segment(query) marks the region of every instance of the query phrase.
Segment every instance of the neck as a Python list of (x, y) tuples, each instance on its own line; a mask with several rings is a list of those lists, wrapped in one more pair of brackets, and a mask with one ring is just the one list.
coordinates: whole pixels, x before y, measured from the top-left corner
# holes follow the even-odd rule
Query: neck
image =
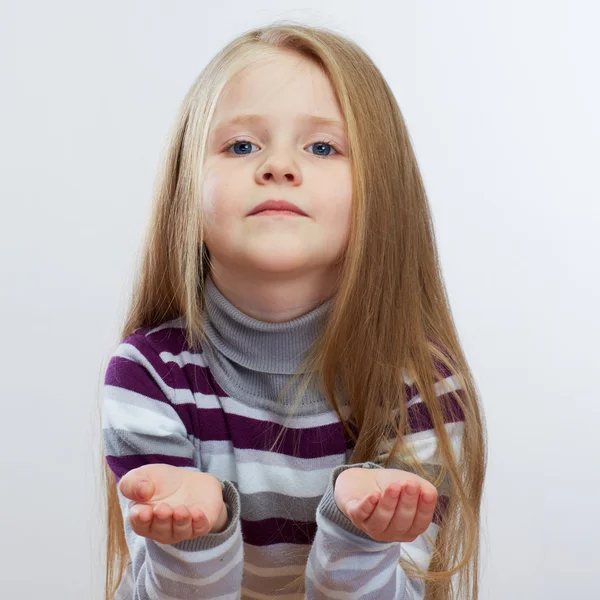
[(212, 278), (211, 274), (207, 274), (205, 285), (206, 317), (205, 328), (208, 338), (216, 350), (230, 362), (250, 370), (275, 374), (292, 374), (296, 372), (306, 352), (316, 340), (321, 331), (333, 302), (333, 297), (326, 300), (308, 312), (292, 319), (280, 322), (268, 322), (254, 318), (238, 308), (219, 289)]
[(320, 306), (334, 295), (337, 288), (337, 278), (335, 273), (330, 270), (326, 272), (322, 271), (300, 274), (296, 272), (284, 275), (277, 273), (250, 273), (247, 268), (240, 272), (222, 269), (216, 264), (212, 264), (211, 272), (208, 276), (219, 291), (233, 306), (246, 315), (258, 321), (269, 323), (281, 323), (296, 319)]

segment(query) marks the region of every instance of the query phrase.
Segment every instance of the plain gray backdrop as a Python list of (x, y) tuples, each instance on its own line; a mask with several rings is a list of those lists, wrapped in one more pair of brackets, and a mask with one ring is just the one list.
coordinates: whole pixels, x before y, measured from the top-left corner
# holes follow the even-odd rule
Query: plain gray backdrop
[(116, 344), (147, 219), (158, 160), (184, 94), (209, 59), (233, 37), (254, 26), (284, 18), (332, 28), (356, 40), (375, 61), (392, 87), (411, 133), (432, 208), (444, 274), (459, 334), (480, 390), (488, 424), (490, 458), (483, 503), (482, 600), (556, 600), (593, 597), (598, 555), (600, 337), (600, 201), (598, 171), (600, 138), (597, 22), (600, 10), (593, 1), (315, 1), (293, 2), (109, 1), (97, 2), (0, 2), (0, 136), (2, 383), (0, 532), (0, 596), (12, 600), (100, 600), (103, 578), (103, 519), (99, 489), (99, 400), (104, 369)]

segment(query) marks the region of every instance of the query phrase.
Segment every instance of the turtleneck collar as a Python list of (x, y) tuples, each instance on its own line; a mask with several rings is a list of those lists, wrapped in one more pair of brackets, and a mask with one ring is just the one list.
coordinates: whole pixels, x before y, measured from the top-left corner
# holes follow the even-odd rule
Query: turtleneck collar
[(273, 374), (288, 375), (294, 374), (305, 355), (320, 333), (333, 302), (332, 297), (308, 313), (287, 322), (271, 323), (257, 320), (245, 314), (235, 307), (219, 290), (208, 273), (205, 280), (205, 331), (210, 342), (219, 352), (230, 360), (250, 370)]

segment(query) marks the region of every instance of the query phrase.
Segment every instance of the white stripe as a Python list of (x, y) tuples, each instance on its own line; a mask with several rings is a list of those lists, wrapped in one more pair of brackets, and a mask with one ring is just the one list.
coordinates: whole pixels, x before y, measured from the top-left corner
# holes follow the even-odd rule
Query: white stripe
[(245, 562), (244, 566), (244, 570), (254, 575), (262, 577), (296, 576), (304, 574), (305, 569), (305, 565), (294, 565), (278, 567), (262, 567)]
[(180, 550), (171, 545), (154, 542), (164, 552), (172, 556), (178, 560), (181, 560), (191, 564), (198, 564), (206, 562), (222, 556), (230, 550), (237, 544), (241, 543), (241, 526), (239, 520), (236, 525), (235, 529), (230, 538), (225, 541), (214, 548), (204, 549), (193, 551), (186, 551)]
[(219, 479), (225, 479), (237, 484), (240, 494), (253, 494), (263, 492), (272, 492), (302, 498), (310, 498), (322, 495), (327, 487), (331, 476), (331, 468), (317, 469), (306, 471), (295, 470), (287, 466), (277, 466), (259, 462), (248, 462), (237, 468), (234, 456), (216, 455), (203, 457), (203, 467), (207, 472), (219, 473)]
[(243, 587), (241, 591), (244, 595), (244, 598), (251, 598), (257, 600), (304, 600), (306, 595), (302, 592), (295, 593), (279, 595), (265, 594), (253, 591)]
[(197, 586), (204, 586), (211, 585), (220, 581), (236, 567), (243, 563), (243, 547), (240, 546), (237, 553), (230, 559), (229, 563), (225, 565), (220, 569), (209, 576), (205, 577), (187, 577), (174, 572), (169, 569), (163, 564), (156, 561), (153, 566), (155, 573), (159, 574), (163, 577), (172, 581), (185, 584)]
[[(432, 521), (426, 530), (421, 534), (412, 542), (405, 542), (401, 544), (401, 558), (413, 562), (423, 571), (427, 571), (430, 564), (434, 545), (439, 532), (440, 526)], [(427, 538), (428, 536), (431, 540), (431, 544)]]
[(147, 369), (156, 383), (171, 402), (175, 391), (172, 387), (166, 384), (160, 375), (156, 371), (149, 361), (136, 347), (131, 344), (125, 343), (121, 343), (114, 352), (114, 356), (118, 356), (130, 360), (135, 363), (140, 365)]
[(346, 462), (348, 452), (311, 458), (304, 458), (286, 455), (265, 450), (244, 449), (243, 454), (236, 456), (231, 440), (201, 440), (201, 452), (204, 463), (212, 456), (229, 457), (236, 464), (238, 469), (243, 469), (246, 463), (258, 463), (284, 467), (299, 471), (311, 471), (318, 467), (332, 469)]
[[(131, 532), (132, 538), (130, 545), (131, 554), (132, 558), (137, 556), (140, 552), (144, 557), (146, 554), (146, 538), (135, 533), (131, 527), (128, 517), (130, 506), (127, 504), (131, 504), (129, 500), (124, 497), (119, 490), (118, 495), (120, 499), (120, 503), (125, 512), (124, 517), (127, 522), (126, 528)], [(132, 568), (131, 563), (129, 568)]]
[(352, 546), (348, 550), (355, 548), (362, 553), (378, 553), (387, 551), (396, 546), (400, 553), (399, 542), (393, 542), (386, 543), (360, 537), (342, 528), (337, 526), (332, 522), (327, 519), (318, 511), (316, 516), (317, 528), (324, 533), (341, 541), (343, 544)]
[[(438, 453), (438, 436), (432, 428), (424, 431), (414, 433), (404, 436), (404, 441), (410, 449), (412, 449), (421, 463), (435, 465), (441, 465), (440, 455)], [(451, 443), (458, 458), (459, 454), (464, 430), (464, 422), (461, 421), (453, 423), (445, 423), (444, 426), (450, 437)], [(383, 463), (392, 448), (393, 444), (391, 440), (383, 439), (378, 446), (378, 456), (375, 461)]]
[(124, 405), (122, 410), (127, 410), (125, 406), (130, 405), (153, 411), (168, 416), (173, 416), (173, 418), (179, 418), (176, 414), (172, 405), (167, 402), (162, 402), (138, 392), (132, 391), (124, 387), (105, 384), (104, 389), (104, 395), (120, 404)]
[(202, 367), (206, 367), (208, 366), (203, 353), (201, 352), (190, 352), (186, 350), (176, 354), (166, 351), (160, 352), (160, 357), (165, 363), (170, 362), (174, 362), (182, 366), (187, 364), (191, 364)]
[[(441, 381), (437, 381), (434, 386), (435, 395), (438, 397), (447, 393), (461, 389), (461, 387), (458, 382), (455, 376), (453, 374)], [(422, 402), (422, 398), (420, 394), (416, 394), (407, 404), (407, 408), (418, 402)]]
[[(316, 415), (292, 415), (294, 416), (280, 415), (267, 409), (256, 408), (247, 405), (229, 396), (204, 395), (196, 392), (194, 396), (196, 404), (200, 408), (216, 408), (224, 410), (226, 413), (271, 423), (274, 423), (296, 429), (313, 428), (339, 423), (339, 418), (332, 408), (323, 413)], [(349, 411), (349, 407), (341, 407), (342, 417), (347, 418)]]
[[(175, 597), (171, 596), (160, 590), (158, 596), (156, 593), (156, 589), (153, 585), (149, 585), (150, 579), (150, 571), (149, 568), (146, 572), (145, 581), (145, 589), (148, 594), (150, 598), (157, 600), (181, 600), (181, 596)], [(233, 593), (219, 596), (211, 599), (212, 600), (239, 600), (240, 596), (239, 592), (235, 592)]]
[[(176, 398), (176, 402), (180, 404), (194, 402), (200, 409), (223, 409), (228, 413), (264, 421), (274, 422), (280, 424), (286, 424), (290, 417), (283, 415), (277, 415), (265, 409), (251, 407), (229, 396), (219, 396), (212, 394), (193, 393), (188, 389), (177, 389), (177, 394), (173, 393)], [(332, 408), (326, 412), (318, 415), (294, 415), (291, 419), (289, 427), (302, 428), (317, 427), (339, 422), (339, 418)], [(192, 364), (204, 367), (208, 367), (203, 354), (185, 351), (176, 355), (165, 351), (160, 353), (161, 359), (166, 362), (174, 362), (181, 366)], [(341, 407), (341, 412), (344, 418), (347, 419), (351, 408), (347, 405)]]
[[(362, 571), (375, 571), (384, 562), (388, 559), (385, 553), (378, 553), (364, 554), (358, 550), (353, 554), (346, 552), (338, 559), (332, 560), (328, 552), (325, 551), (322, 545), (318, 545), (313, 548), (314, 556), (322, 569), (328, 571), (346, 571), (359, 569)], [(400, 559), (400, 548), (397, 555)]]
[(111, 428), (156, 436), (180, 435), (187, 438), (187, 431), (173, 409), (173, 418), (149, 409), (129, 404), (125, 405), (114, 399), (109, 394), (104, 398), (103, 425), (103, 429)]
[[(389, 580), (389, 573), (383, 572), (373, 576), (369, 580), (365, 585), (358, 589), (349, 592), (333, 590), (321, 584), (317, 579), (310, 563), (307, 567), (306, 577), (310, 580), (320, 593), (324, 594), (325, 596), (334, 600), (355, 600), (364, 596), (368, 593), (370, 594), (384, 587)], [(397, 593), (399, 589), (402, 590), (402, 597), (404, 597), (404, 591), (406, 583), (406, 576), (401, 568), (398, 564), (395, 568), (396, 590), (395, 598), (399, 597)], [(356, 570), (361, 570), (360, 560), (357, 559)], [(402, 581), (398, 581), (399, 576)]]
[(164, 329), (171, 328), (184, 329), (182, 317), (179, 317), (172, 320), (162, 323), (156, 327), (148, 331), (146, 335), (150, 335), (160, 331)]

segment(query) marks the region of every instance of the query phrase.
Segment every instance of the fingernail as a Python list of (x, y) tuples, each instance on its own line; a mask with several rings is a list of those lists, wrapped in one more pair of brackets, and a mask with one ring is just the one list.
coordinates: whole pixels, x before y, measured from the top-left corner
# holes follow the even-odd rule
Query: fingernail
[(140, 482), (137, 487), (137, 491), (138, 495), (144, 497), (148, 494), (149, 490), (149, 486), (148, 482), (143, 481), (145, 482)]

